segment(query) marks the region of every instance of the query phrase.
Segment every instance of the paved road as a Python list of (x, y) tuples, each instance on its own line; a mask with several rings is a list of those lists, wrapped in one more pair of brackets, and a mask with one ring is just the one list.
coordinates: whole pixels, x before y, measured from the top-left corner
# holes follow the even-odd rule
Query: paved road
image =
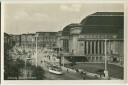
[(49, 72), (46, 72), (45, 75), (48, 81), (49, 80), (80, 80), (83, 79), (79, 76), (81, 75), (69, 73), (65, 73), (61, 75), (57, 75)]
[[(81, 77), (80, 73), (72, 73), (72, 72), (67, 72), (67, 71), (64, 71), (62, 75), (56, 75), (56, 74), (50, 73), (46, 67), (47, 67), (46, 65), (45, 62), (39, 63), (40, 66), (42, 66), (42, 68), (45, 70), (45, 77), (47, 78), (45, 80), (83, 80), (83, 78)], [(46, 60), (47, 61), (47, 59), (43, 56), (46, 55), (47, 53), (45, 53), (45, 51), (41, 51), (41, 52), (39, 52), (38, 57), (40, 60), (37, 61), (40, 62), (42, 60), (42, 61)], [(95, 78), (91, 78), (91, 77), (86, 77), (86, 80), (92, 80), (92, 79), (95, 79), (96, 80)], [(49, 52), (49, 50), (48, 49), (46, 49), (47, 50), (47, 52)], [(50, 54), (48, 53), (48, 54)], [(56, 54), (56, 53), (55, 53)]]
[[(64, 74), (60, 75), (54, 74), (47, 71), (45, 73), (46, 79), (44, 80), (83, 80), (83, 79), (80, 75), (79, 73), (73, 74), (75, 73), (68, 72), (64, 72)], [(96, 80), (98, 79), (86, 76), (85, 79), (86, 80)]]
[[(53, 73), (50, 73), (46, 67), (46, 66), (43, 65), (42, 67), (45, 71), (45, 75), (46, 79), (44, 80), (83, 80), (83, 77), (79, 74), (81, 73), (71, 72), (69, 69), (68, 73), (66, 70), (63, 70), (63, 74), (62, 75), (58, 75)], [(96, 80), (98, 79), (86, 76), (85, 79), (86, 80)]]
[[(104, 63), (78, 63), (80, 64), (75, 64), (77, 65), (73, 66), (73, 68), (77, 68), (85, 70), (92, 73), (98, 73), (96, 72), (100, 69), (104, 69)], [(110, 64), (108, 64), (108, 66), (109, 76), (115, 78), (119, 79), (123, 79), (123, 72), (124, 70), (122, 69), (124, 68), (116, 65)], [(67, 65), (67, 67), (71, 67), (69, 66)]]

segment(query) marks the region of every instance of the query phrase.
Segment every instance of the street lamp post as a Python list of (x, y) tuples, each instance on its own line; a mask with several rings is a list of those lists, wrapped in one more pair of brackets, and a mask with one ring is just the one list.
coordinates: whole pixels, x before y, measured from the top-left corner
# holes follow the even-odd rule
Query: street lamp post
[(64, 59), (65, 59), (63, 55), (62, 58), (63, 56), (63, 68), (64, 66), (64, 61), (65, 63)]
[(27, 79), (27, 65), (26, 67), (27, 63), (27, 57), (25, 60), (25, 79)]
[(25, 54), (25, 79), (27, 79), (27, 53), (25, 52), (24, 56)]
[(104, 73), (105, 75), (105, 79), (108, 79), (109, 75), (108, 74), (107, 63), (108, 65), (107, 60), (108, 62), (107, 53), (107, 39), (105, 39), (105, 68)]
[(38, 34), (36, 34), (36, 56), (35, 54), (36, 62), (36, 68), (38, 66), (37, 61), (38, 63), (37, 56), (37, 42)]
[(65, 60), (64, 55), (62, 51), (60, 52), (60, 48), (61, 49), (59, 46), (59, 52), (60, 54), (61, 52), (60, 59), (61, 63), (64, 68), (64, 63), (65, 61), (64, 62), (64, 58)]

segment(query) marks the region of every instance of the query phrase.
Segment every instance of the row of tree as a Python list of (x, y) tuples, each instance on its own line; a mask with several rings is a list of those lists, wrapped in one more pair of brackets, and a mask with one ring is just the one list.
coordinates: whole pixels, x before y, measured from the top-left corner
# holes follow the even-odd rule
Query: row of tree
[[(4, 48), (4, 79), (7, 80), (19, 80), (24, 74), (23, 70), (27, 70), (25, 64), (26, 66), (25, 62), (26, 61), (24, 61), (19, 58), (15, 59), (13, 59), (13, 57), (10, 53), (9, 55), (9, 50), (13, 47), (11, 47), (7, 45), (5, 45)], [(37, 80), (41, 80), (44, 79), (44, 72), (43, 68), (38, 66), (38, 67), (35, 66), (28, 62), (27, 63), (27, 67), (31, 68), (28, 70), (31, 70), (31, 74), (33, 74), (30, 76)]]
[[(5, 59), (4, 74), (4, 79), (7, 80), (19, 80), (21, 76), (25, 75), (24, 74), (22, 70), (27, 70), (25, 67), (25, 62), (24, 61), (19, 59), (13, 60)], [(27, 68), (31, 68), (28, 70), (31, 70), (32, 74), (31, 72), (32, 75), (30, 76), (37, 80), (41, 80), (45, 78), (44, 75), (44, 69), (43, 71), (42, 67), (38, 66), (37, 68), (36, 66), (29, 64), (31, 63), (28, 64), (27, 62)], [(30, 79), (32, 79), (31, 77)]]

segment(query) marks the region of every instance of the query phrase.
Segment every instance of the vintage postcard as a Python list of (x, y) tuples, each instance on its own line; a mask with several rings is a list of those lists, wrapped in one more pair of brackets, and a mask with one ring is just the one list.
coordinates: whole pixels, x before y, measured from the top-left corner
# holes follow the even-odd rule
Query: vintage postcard
[[(119, 3), (103, 2), (102, 3), (81, 1), (69, 1), (65, 2), (61, 1), (51, 1), (31, 2), (33, 1), (25, 2), (12, 1), (8, 2), (4, 2), (2, 5), (2, 23), (3, 39), (2, 43), (3, 47), (2, 65), (2, 82), (9, 82), (13, 81), (17, 82), (19, 81), (23, 83), (28, 82), (35, 81), (44, 82), (42, 81), (49, 82), (52, 80), (60, 80), (58, 81), (65, 80), (67, 82), (66, 80), (72, 80), (72, 82), (77, 82), (73, 80), (76, 80), (82, 82), (86, 82), (87, 81), (91, 83), (92, 81), (99, 82), (108, 81), (125, 82), (126, 76), (126, 69), (125, 62), (126, 58), (125, 51), (125, 35), (124, 16), (124, 2)], [(23, 81), (28, 80), (30, 81)]]

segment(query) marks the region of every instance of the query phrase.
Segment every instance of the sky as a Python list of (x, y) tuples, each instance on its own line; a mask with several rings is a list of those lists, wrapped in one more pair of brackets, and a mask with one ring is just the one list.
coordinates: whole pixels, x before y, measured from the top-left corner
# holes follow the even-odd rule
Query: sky
[(4, 30), (6, 33), (13, 34), (31, 33), (40, 32), (38, 31), (45, 32), (56, 32), (61, 30), (66, 26), (72, 23), (80, 23), (82, 19), (83, 19), (90, 14), (97, 12), (123, 12), (123, 4), (114, 4), (106, 3), (102, 4), (86, 3), (81, 4), (79, 3), (67, 3), (69, 4), (63, 3), (6, 3), (4, 6)]

